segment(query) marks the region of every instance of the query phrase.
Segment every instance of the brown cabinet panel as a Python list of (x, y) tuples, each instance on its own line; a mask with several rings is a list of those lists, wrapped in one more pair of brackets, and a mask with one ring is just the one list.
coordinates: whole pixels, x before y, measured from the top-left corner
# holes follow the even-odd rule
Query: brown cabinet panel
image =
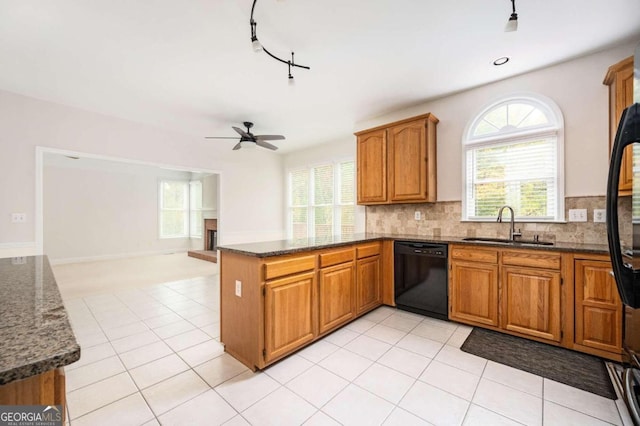
[(360, 245), (356, 247), (357, 254), (357, 258), (359, 259), (375, 255), (379, 255), (381, 252), (381, 242), (376, 242), (374, 243)]
[(435, 202), (437, 189), (436, 132), (437, 118), (431, 114), (425, 114), (357, 133), (357, 150), (358, 204), (373, 204)]
[(328, 251), (330, 252), (320, 254), (320, 267), (323, 268), (330, 266), (336, 265), (347, 262), (350, 262), (354, 260), (354, 251), (352, 247), (340, 250)]
[[(634, 77), (633, 62), (633, 57), (629, 57), (611, 66), (608, 71), (603, 84), (609, 85), (609, 122), (610, 130), (609, 149), (611, 150), (617, 129), (623, 110), (633, 103), (633, 81)], [(623, 157), (620, 175), (619, 190), (619, 195), (631, 195), (633, 177), (632, 162), (632, 151), (631, 147), (627, 147)]]
[(453, 246), (450, 250), (452, 259), (487, 263), (498, 264), (498, 250), (494, 249), (489, 249), (474, 247), (465, 247)]
[(574, 264), (575, 270), (575, 341), (579, 344), (597, 349), (620, 353), (622, 336), (622, 304), (618, 294), (614, 278), (610, 275), (611, 267), (610, 262), (606, 261), (586, 260), (576, 260)]
[(356, 260), (356, 264), (356, 311), (358, 315), (381, 304), (381, 283), (380, 279), (381, 275), (381, 257), (378, 255)]
[(561, 253), (548, 253), (537, 251), (503, 251), (502, 256), (502, 264), (506, 265), (532, 267), (538, 268), (559, 270), (561, 266)]
[(502, 281), (502, 317), (504, 329), (560, 343), (561, 336), (560, 293), (561, 279), (560, 272), (542, 270), (531, 268), (524, 268), (504, 266), (501, 273)]
[(372, 203), (387, 203), (387, 147), (386, 130), (382, 129), (359, 135), (357, 141), (357, 181), (358, 193), (357, 200), (359, 204)]
[(424, 200), (426, 196), (426, 186), (427, 182), (426, 165), (425, 123), (423, 119), (414, 122), (406, 123), (392, 127), (388, 131), (389, 177), (390, 201)]
[(354, 261), (326, 268), (320, 270), (319, 275), (319, 333), (322, 334), (352, 319), (355, 315), (355, 274)]
[(459, 261), (452, 262), (450, 284), (450, 318), (465, 321), (470, 321), (491, 326), (498, 326), (498, 265)]
[(313, 294), (315, 283), (315, 272), (308, 272), (265, 283), (265, 361), (267, 362), (295, 349), (314, 339), (316, 334), (314, 330), (314, 319)]
[(273, 279), (300, 272), (311, 270), (315, 269), (316, 255), (309, 255), (307, 256), (297, 256), (281, 258), (281, 257), (267, 261), (264, 265), (264, 279), (267, 280)]

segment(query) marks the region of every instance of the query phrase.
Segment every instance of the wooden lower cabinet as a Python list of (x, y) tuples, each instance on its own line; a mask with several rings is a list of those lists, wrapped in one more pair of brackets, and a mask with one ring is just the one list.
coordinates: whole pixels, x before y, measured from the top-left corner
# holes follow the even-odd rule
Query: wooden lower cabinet
[(449, 316), (451, 320), (515, 335), (619, 361), (622, 351), (623, 306), (619, 297), (615, 280), (611, 274), (611, 264), (608, 255), (508, 248), (482, 247), (452, 243), (449, 248)]
[(503, 266), (501, 273), (502, 285), (502, 322), (501, 327), (506, 330), (556, 342), (560, 342), (561, 338), (561, 275), (559, 271), (551, 271), (534, 268), (528, 268), (508, 266)]
[(315, 272), (311, 271), (271, 281), (265, 283), (265, 353), (264, 357), (266, 362), (277, 358), (314, 339), (316, 335), (314, 322), (315, 310), (313, 304), (314, 300)]
[(450, 318), (454, 320), (471, 321), (491, 326), (498, 326), (498, 265), (476, 262), (454, 261), (451, 268), (451, 280), (449, 300), (451, 304), (450, 309)]
[(318, 282), (319, 326), (319, 333), (322, 334), (350, 320), (355, 317), (355, 274), (354, 261), (320, 269)]
[(357, 285), (356, 298), (356, 312), (360, 314), (379, 306), (382, 302), (382, 297), (380, 285), (381, 269), (381, 259), (380, 254), (356, 260), (356, 266), (357, 276), (356, 281)]
[(329, 333), (366, 312), (382, 304), (382, 293), (393, 293), (393, 281), (384, 282), (392, 289), (383, 288), (382, 276), (394, 275), (383, 263), (383, 259), (393, 259), (392, 255), (383, 251), (383, 244), (378, 241), (284, 255), (261, 258), (231, 251), (221, 250), (220, 263), (221, 341), (225, 346), (225, 351), (253, 370), (262, 369)]
[(610, 275), (611, 265), (608, 260), (577, 259), (574, 263), (575, 285), (575, 343), (587, 347), (619, 354), (621, 350), (622, 338), (622, 304), (619, 296), (614, 278)]

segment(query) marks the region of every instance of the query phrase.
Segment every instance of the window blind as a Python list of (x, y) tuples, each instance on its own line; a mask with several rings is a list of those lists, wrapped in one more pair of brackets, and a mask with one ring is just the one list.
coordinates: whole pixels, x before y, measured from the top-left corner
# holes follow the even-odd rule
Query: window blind
[(496, 217), (501, 206), (508, 205), (514, 208), (517, 218), (551, 220), (556, 217), (557, 182), (556, 137), (546, 137), (548, 138), (479, 147), (467, 147), (467, 202), (469, 219)]

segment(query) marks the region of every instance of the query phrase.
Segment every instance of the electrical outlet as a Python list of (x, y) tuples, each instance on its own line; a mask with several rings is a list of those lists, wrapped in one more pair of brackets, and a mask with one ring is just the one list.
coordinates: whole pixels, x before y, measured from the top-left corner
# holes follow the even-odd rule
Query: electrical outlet
[(421, 220), (421, 212), (419, 211), (415, 211), (414, 216), (415, 220)]
[(238, 297), (242, 297), (242, 283), (240, 280), (236, 280), (235, 283), (235, 295)]
[(602, 223), (606, 222), (606, 210), (604, 209), (594, 209), (594, 217), (593, 221), (596, 223)]
[(23, 257), (15, 257), (11, 258), (11, 264), (14, 265), (22, 265), (27, 263), (26, 261), (26, 257), (22, 256)]
[(570, 209), (569, 212), (569, 222), (586, 222), (587, 220), (587, 210), (585, 209)]
[(12, 213), (11, 216), (11, 222), (14, 223), (25, 223), (26, 221), (26, 213)]

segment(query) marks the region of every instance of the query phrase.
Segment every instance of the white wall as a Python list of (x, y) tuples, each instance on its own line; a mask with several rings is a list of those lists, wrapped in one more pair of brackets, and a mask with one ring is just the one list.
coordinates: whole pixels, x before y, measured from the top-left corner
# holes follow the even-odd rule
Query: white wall
[[(0, 257), (35, 253), (36, 175), (36, 146), (163, 165), (177, 166), (187, 170), (212, 170), (220, 173), (220, 203), (218, 212), (221, 244), (282, 238), (284, 227), (282, 157), (264, 150), (231, 151), (232, 142), (211, 141), (57, 104), (0, 91), (0, 212)], [(12, 212), (26, 212), (27, 223), (13, 224), (10, 217)]]
[(462, 183), (462, 172), (461, 141), (465, 127), (487, 104), (496, 99), (517, 92), (534, 92), (549, 97), (557, 103), (563, 113), (565, 126), (565, 197), (605, 195), (608, 166), (608, 89), (602, 82), (609, 66), (633, 54), (636, 42), (612, 49), (473, 89), (370, 120), (363, 121), (356, 124), (356, 130), (362, 130), (412, 116), (430, 112), (440, 119), (437, 130), (438, 182), (438, 201), (456, 201), (461, 199)]
[(217, 218), (217, 210), (218, 188), (218, 176), (214, 174), (203, 177), (200, 179), (202, 183), (202, 192), (203, 198), (202, 202), (203, 214), (203, 218)]
[(159, 239), (159, 181), (163, 179), (189, 181), (192, 173), (166, 170), (155, 167), (82, 158), (76, 160), (60, 155), (46, 154), (44, 164), (43, 208), (44, 212), (44, 251), (53, 262), (91, 260), (132, 255), (185, 251), (191, 246), (188, 238)]
[[(355, 136), (350, 135), (343, 139), (314, 146), (307, 149), (287, 154), (283, 160), (283, 166), (285, 170), (285, 175), (283, 181), (284, 188), (287, 189), (287, 175), (288, 171), (300, 168), (304, 168), (329, 162), (347, 159), (356, 160), (356, 149)], [(355, 232), (365, 232), (365, 206), (356, 206), (355, 213)], [(284, 206), (286, 210), (286, 195), (285, 193)]]

